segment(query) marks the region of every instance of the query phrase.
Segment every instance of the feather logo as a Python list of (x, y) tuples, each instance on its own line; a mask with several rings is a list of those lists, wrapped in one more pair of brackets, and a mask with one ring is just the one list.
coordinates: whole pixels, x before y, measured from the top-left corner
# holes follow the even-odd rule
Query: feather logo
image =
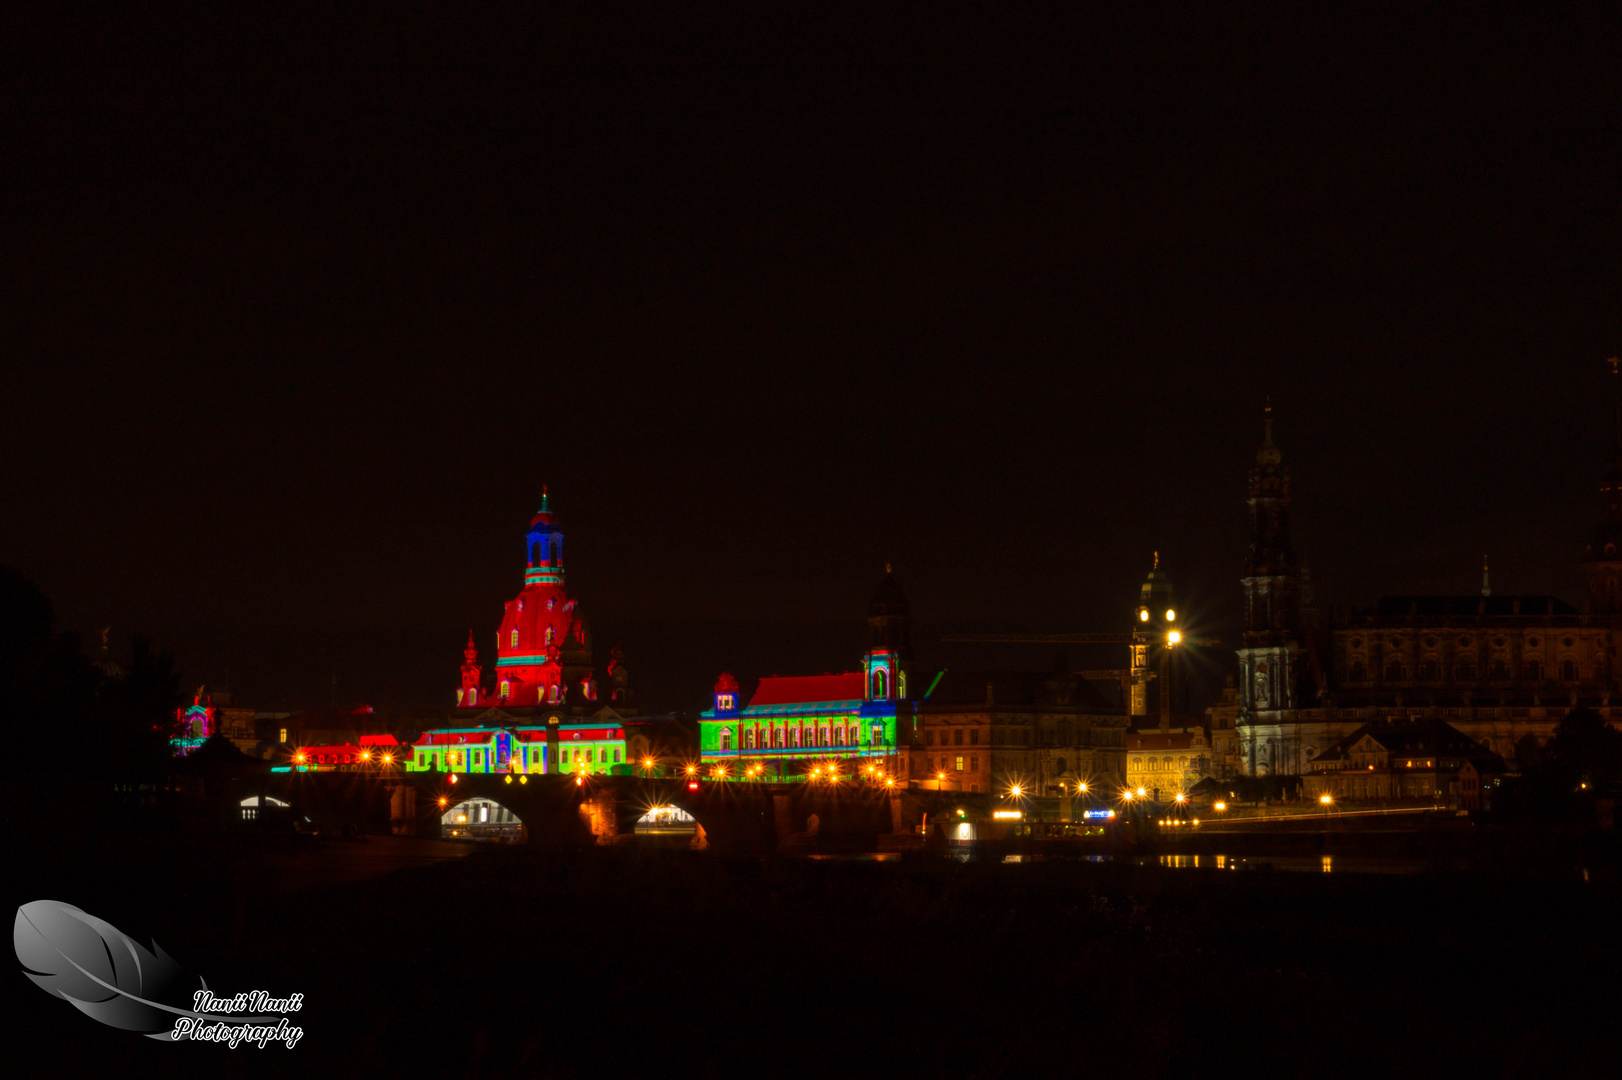
[(226, 1017), (199, 1013), (190, 1007), (195, 991), (208, 989), (202, 979), (193, 977), (154, 942), (151, 952), (108, 923), (66, 903), (39, 899), (19, 907), (14, 925), (14, 948), (28, 978), (54, 996), (61, 997), (92, 1018), (115, 1028), (143, 1033), (154, 1039), (170, 1041), (177, 1018), (234, 1022), (275, 1020), (274, 1017)]

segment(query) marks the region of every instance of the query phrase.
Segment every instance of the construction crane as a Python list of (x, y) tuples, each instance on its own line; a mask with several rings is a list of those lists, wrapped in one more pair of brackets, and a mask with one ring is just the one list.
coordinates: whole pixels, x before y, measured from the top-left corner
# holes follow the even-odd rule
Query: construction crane
[[(946, 643), (987, 644), (1115, 644), (1130, 646), (1147, 644), (1147, 636), (1140, 632), (1036, 634), (1000, 634), (946, 637), (941, 640)], [(1220, 643), (1220, 638), (1183, 636), (1180, 632), (1172, 631), (1167, 636), (1167, 645), (1160, 649), (1158, 677), (1164, 689), (1160, 696), (1160, 725), (1163, 730), (1169, 728), (1171, 703), (1169, 661), (1173, 646), (1179, 645), (1213, 646)], [(1145, 668), (1138, 674), (1132, 669), (1095, 669), (1080, 671), (1081, 677), (1093, 681), (1117, 681), (1120, 685), (1123, 705), (1131, 709), (1133, 678), (1152, 679), (1158, 676)]]

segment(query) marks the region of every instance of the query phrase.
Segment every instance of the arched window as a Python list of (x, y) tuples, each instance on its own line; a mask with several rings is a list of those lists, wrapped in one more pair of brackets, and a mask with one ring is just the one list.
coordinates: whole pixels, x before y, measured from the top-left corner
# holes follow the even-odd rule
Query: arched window
[(819, 744), (823, 746), (830, 746), (830, 728), (825, 725), (820, 728), (819, 736)]
[(1491, 678), (1499, 680), (1508, 679), (1509, 675), (1507, 663), (1502, 657), (1493, 659), (1491, 671)]
[(1401, 682), (1406, 680), (1406, 668), (1400, 660), (1393, 660), (1388, 666), (1386, 670), (1386, 681), (1393, 682)]
[(1356, 660), (1350, 666), (1348, 674), (1349, 681), (1354, 682), (1362, 682), (1367, 680), (1367, 671), (1363, 660)]
[(872, 697), (875, 701), (887, 698), (887, 678), (885, 668), (874, 669), (872, 677)]
[(506, 680), (502, 680), (500, 687), (500, 696), (505, 699), (510, 696), (511, 690), (510, 681)]
[(1475, 669), (1473, 664), (1467, 661), (1459, 663), (1456, 668), (1456, 680), (1465, 682), (1474, 681), (1475, 677)]
[(731, 730), (727, 727), (722, 727), (720, 731), (719, 740), (719, 746), (722, 751), (730, 750), (731, 746)]
[(1424, 681), (1434, 682), (1440, 680), (1440, 670), (1439, 665), (1436, 660), (1428, 658), (1422, 661), (1420, 678)]
[(845, 729), (843, 725), (837, 725), (834, 730), (834, 735), (833, 739), (834, 745), (843, 745), (845, 741)]
[(549, 626), (546, 629), (544, 637), (544, 644), (547, 646), (551, 646), (554, 639), (554, 628)]
[(1561, 661), (1560, 673), (1561, 680), (1568, 681), (1577, 681), (1577, 665), (1573, 659), (1568, 658)]
[(1541, 663), (1538, 659), (1527, 660), (1524, 666), (1524, 676), (1527, 681), (1538, 681), (1542, 679)]
[(549, 687), (548, 694), (548, 699), (550, 703), (556, 703), (558, 700), (559, 692), (559, 688), (557, 684), (553, 684)]
[(511, 647), (516, 648), (519, 642), (519, 631), (515, 628), (511, 633)]

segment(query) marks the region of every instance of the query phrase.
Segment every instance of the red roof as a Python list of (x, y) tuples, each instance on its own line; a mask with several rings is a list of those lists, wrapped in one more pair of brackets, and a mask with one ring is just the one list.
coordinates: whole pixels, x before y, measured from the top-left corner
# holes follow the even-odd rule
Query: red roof
[(865, 680), (862, 672), (849, 672), (832, 675), (793, 677), (770, 677), (762, 679), (749, 704), (751, 708), (756, 707), (816, 702), (864, 700), (865, 696)]
[(383, 734), (381, 735), (362, 735), (359, 743), (363, 746), (381, 745), (388, 746), (400, 745), (392, 734)]

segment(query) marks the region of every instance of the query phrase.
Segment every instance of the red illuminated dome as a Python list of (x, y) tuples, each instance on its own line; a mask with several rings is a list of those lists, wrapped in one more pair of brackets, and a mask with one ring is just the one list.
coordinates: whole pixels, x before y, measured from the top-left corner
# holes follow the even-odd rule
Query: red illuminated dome
[[(522, 591), (507, 604), (497, 637), (496, 685), (494, 695), (481, 695), (475, 703), (513, 706), (589, 703), (597, 699), (597, 685), (593, 676), (589, 629), (564, 587), (563, 534), (549, 506), (549, 496), (543, 493), (541, 510), (534, 515), (525, 536), (526, 567)], [(458, 704), (469, 705), (465, 686)]]

